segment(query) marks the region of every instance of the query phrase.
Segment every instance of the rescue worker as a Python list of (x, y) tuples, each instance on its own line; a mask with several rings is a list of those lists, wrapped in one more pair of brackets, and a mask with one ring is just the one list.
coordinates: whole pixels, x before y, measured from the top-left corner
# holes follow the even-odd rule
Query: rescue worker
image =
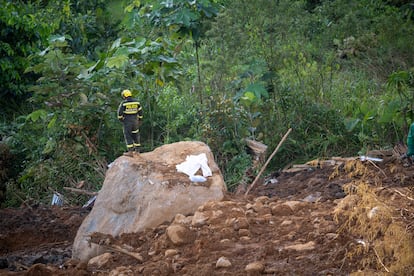
[(137, 100), (133, 98), (130, 90), (124, 89), (121, 94), (123, 100), (120, 104), (117, 112), (118, 118), (123, 124), (123, 132), (128, 152), (124, 154), (127, 155), (132, 156), (133, 152), (139, 152), (141, 146), (140, 141), (139, 127), (141, 123), (143, 117), (142, 112), (142, 108), (140, 104)]

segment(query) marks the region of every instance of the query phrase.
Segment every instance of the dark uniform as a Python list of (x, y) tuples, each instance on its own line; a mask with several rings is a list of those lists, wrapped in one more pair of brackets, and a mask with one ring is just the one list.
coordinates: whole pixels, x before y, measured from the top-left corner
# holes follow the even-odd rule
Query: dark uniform
[(126, 144), (128, 151), (139, 151), (139, 147), (141, 146), (140, 141), (139, 128), (140, 122), (143, 117), (142, 112), (142, 108), (139, 102), (130, 96), (127, 96), (120, 104), (118, 108), (118, 118), (123, 124), (123, 131)]

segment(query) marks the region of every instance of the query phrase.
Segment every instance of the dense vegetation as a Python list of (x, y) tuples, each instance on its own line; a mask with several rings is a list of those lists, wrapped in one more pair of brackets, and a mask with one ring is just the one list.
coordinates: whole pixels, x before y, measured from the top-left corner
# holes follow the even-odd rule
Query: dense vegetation
[[(414, 43), (413, 7), (411, 1), (361, 0), (306, 0), (251, 1), (233, 0), (166, 0), (20, 1), (0, 0), (2, 8), (0, 12), (0, 98), (1, 110), (0, 133), (0, 181), (3, 191), (2, 206), (16, 206), (29, 199), (46, 202), (50, 201), (52, 191), (63, 192), (63, 186), (75, 187), (83, 182), (86, 189), (97, 190), (102, 183), (107, 166), (125, 150), (121, 127), (115, 114), (122, 90), (128, 87), (144, 106), (144, 121), (140, 131), (144, 150), (149, 151), (160, 145), (182, 140), (202, 140), (210, 146), (231, 190), (243, 182), (251, 161), (245, 147), (245, 138), (255, 139), (269, 146), (271, 152), (288, 128), (294, 129), (269, 168), (274, 171), (290, 163), (331, 156), (364, 154), (368, 149), (388, 148), (405, 139), (409, 124), (414, 120)], [(85, 198), (66, 195), (73, 204)]]

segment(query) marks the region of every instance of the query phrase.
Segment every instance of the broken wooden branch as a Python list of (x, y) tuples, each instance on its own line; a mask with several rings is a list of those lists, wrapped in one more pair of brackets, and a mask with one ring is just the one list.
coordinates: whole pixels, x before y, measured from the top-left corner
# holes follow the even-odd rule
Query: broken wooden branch
[(268, 147), (264, 144), (258, 141), (253, 140), (249, 139), (246, 138), (245, 140), (246, 144), (255, 154), (260, 156), (261, 154), (265, 153)]
[(375, 248), (373, 246), (373, 250), (379, 262), (383, 267), (385, 270), (385, 271), (389, 273), (390, 271), (384, 264), (382, 261)]
[(386, 173), (373, 162), (374, 161), (368, 160), (371, 164), (379, 170), (380, 170), (381, 173), (386, 177), (387, 177)]
[(15, 196), (21, 201), (23, 205), (24, 205), (31, 210), (33, 210), (33, 209), (27, 202), (27, 200), (25, 200), (21, 197), (16, 192), (12, 192), (14, 195)]
[(98, 195), (98, 192), (94, 192), (81, 189), (74, 188), (70, 187), (63, 187), (63, 189), (71, 192), (82, 194), (91, 195), (91, 196)]
[(398, 193), (400, 195), (404, 197), (405, 197), (410, 200), (414, 200), (414, 198), (412, 198), (404, 194), (396, 189), (393, 190)]
[(107, 250), (112, 251), (113, 251), (127, 255), (132, 257), (136, 259), (141, 262), (143, 262), (143, 258), (139, 253), (135, 252), (131, 252), (116, 245), (111, 245), (113, 246), (107, 245), (99, 245), (101, 246)]
[(290, 128), (283, 137), (281, 141), (279, 143), (276, 148), (267, 160), (266, 162), (256, 177), (253, 182), (249, 187), (246, 192), (245, 195), (246, 196), (255, 185), (259, 178), (266, 168), (270, 161), (279, 149), (280, 147), (287, 138), (292, 129)]
[(268, 146), (258, 141), (253, 140), (249, 139), (246, 138), (245, 141), (247, 146), (250, 150), (252, 154), (253, 158), (253, 168), (255, 169), (261, 166), (264, 162), (266, 157), (266, 153)]

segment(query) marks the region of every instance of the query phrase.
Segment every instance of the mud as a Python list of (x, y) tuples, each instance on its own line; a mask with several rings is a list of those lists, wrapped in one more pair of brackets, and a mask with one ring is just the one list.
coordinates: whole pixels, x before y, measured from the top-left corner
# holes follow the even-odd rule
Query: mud
[[(283, 172), (270, 175), (255, 185), (246, 197), (240, 189), (238, 194), (228, 193), (222, 202), (209, 203), (200, 210), (213, 216), (207, 223), (198, 225), (183, 222), (187, 230), (180, 243), (174, 243), (167, 232), (173, 222), (167, 222), (155, 228), (140, 233), (124, 234), (119, 237), (110, 237), (96, 232), (90, 241), (106, 246), (109, 253), (98, 262), (86, 264), (71, 260), (71, 246), (77, 230), (89, 210), (78, 207), (63, 207), (35, 206), (0, 210), (0, 275), (348, 275), (352, 274), (375, 275), (391, 272), (397, 275), (411, 275), (414, 271), (413, 235), (414, 223), (414, 168), (394, 160), (378, 163), (356, 161), (333, 166), (310, 166), (298, 172)], [(393, 248), (392, 232), (400, 229), (406, 245)], [(374, 210), (388, 210), (380, 216), (365, 218)], [(190, 222), (190, 217), (181, 220)]]

